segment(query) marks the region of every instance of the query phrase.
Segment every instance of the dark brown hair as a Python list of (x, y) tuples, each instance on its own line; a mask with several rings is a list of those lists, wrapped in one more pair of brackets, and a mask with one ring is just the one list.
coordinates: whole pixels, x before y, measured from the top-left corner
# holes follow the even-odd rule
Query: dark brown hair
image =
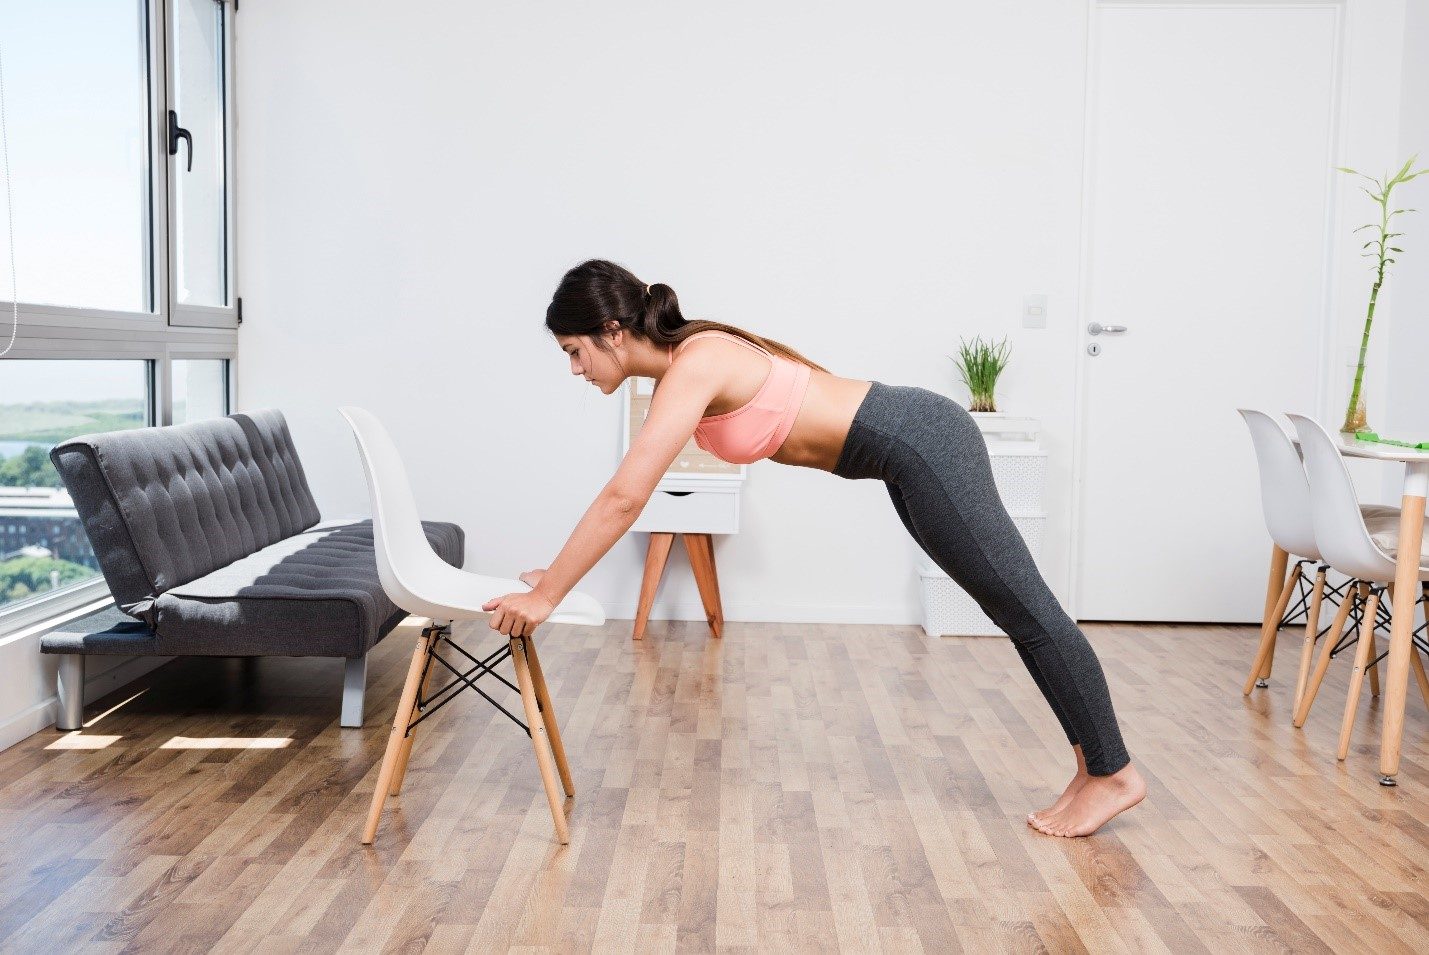
[(771, 352), (822, 371), (828, 370), (784, 344), (723, 323), (706, 320), (687, 321), (681, 313), (675, 290), (663, 283), (652, 283), (647, 294), (644, 283), (626, 268), (607, 260), (590, 259), (568, 270), (557, 287), (546, 313), (545, 327), (553, 334), (589, 336), (598, 348), (610, 352), (601, 334), (612, 320), (633, 334), (660, 346), (677, 345), (692, 334), (713, 329), (739, 336)]

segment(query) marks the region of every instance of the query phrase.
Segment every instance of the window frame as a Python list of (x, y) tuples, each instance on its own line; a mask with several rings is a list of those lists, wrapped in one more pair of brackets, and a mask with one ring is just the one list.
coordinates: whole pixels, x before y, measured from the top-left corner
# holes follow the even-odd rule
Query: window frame
[[(166, 300), (169, 304), (169, 325), (183, 327), (238, 327), (238, 275), (236, 257), (237, 230), (236, 225), (236, 106), (234, 95), (234, 15), (237, 5), (226, 0), (210, 0), (222, 9), (223, 52), (224, 168), (224, 218), (225, 286), (230, 304), (225, 306), (188, 305), (177, 302), (176, 283), (177, 231), (172, 213), (166, 213), (165, 249), (167, 253)], [(161, 0), (164, 11), (165, 70), (163, 74), (163, 153), (169, 174), (164, 195), (166, 210), (176, 209), (178, 182), (177, 155), (169, 156), (167, 150), (167, 116), (177, 99), (172, 58), (167, 51), (169, 10), (175, 0)]]
[[(173, 195), (176, 157), (167, 152), (167, 118), (172, 96), (168, 25), (175, 0), (139, 0), (146, 25), (150, 159), (149, 182), (149, 234), (144, 238), (149, 255), (147, 312), (19, 303), (19, 328), (14, 347), (0, 362), (12, 359), (71, 360), (145, 360), (148, 364), (148, 413), (151, 427), (168, 425), (173, 421), (172, 361), (211, 358), (228, 361), (225, 399), (230, 413), (238, 407), (237, 378), (238, 327), (241, 323), (241, 288), (238, 280), (236, 207), (237, 185), (237, 132), (234, 73), (236, 3), (231, 0), (211, 0), (223, 9), (225, 65), (225, 242), (230, 306), (175, 306), (173, 282)], [(21, 601), (14, 607), (0, 608), (0, 640), (104, 597), (109, 591), (102, 575), (79, 585)], [(13, 314), (14, 302), (0, 298), (0, 340), (8, 340), (6, 324)]]

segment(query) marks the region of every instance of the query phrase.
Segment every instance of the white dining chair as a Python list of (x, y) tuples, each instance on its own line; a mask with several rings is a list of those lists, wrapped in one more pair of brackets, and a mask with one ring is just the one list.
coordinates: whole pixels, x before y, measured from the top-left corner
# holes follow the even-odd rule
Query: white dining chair
[[(401, 610), (430, 619), (414, 649), (361, 841), (368, 845), (374, 840), (385, 798), (399, 794), (417, 725), (466, 688), (472, 689), (524, 728), (530, 736), (559, 842), (568, 844), (569, 832), (552, 765), (553, 758), (566, 796), (574, 796), (574, 787), (547, 686), (532, 637), (511, 637), (504, 647), (480, 659), (450, 640), (453, 621), (489, 618), (482, 605), (495, 596), (532, 589), (522, 581), (473, 573), (449, 565), (434, 552), (424, 534), (405, 468), (388, 431), (374, 415), (363, 409), (349, 406), (338, 409), (353, 429), (369, 490), (378, 576), (385, 593)], [(572, 590), (555, 609), (546, 623), (596, 626), (606, 622), (602, 606), (589, 595)], [(475, 683), (489, 675), (519, 694), (525, 713), (525, 724)], [(453, 680), (430, 694), (425, 688), (435, 663), (449, 670)], [(514, 686), (494, 669), (509, 656), (518, 682)], [(463, 659), (454, 664), (437, 651), (444, 646)]]
[[(1361, 588), (1369, 592), (1365, 618), (1374, 622), (1379, 608), (1388, 603), (1382, 596), (1395, 579), (1399, 532), (1397, 515), (1392, 519), (1367, 519), (1357, 499), (1352, 479), (1334, 438), (1316, 421), (1305, 415), (1291, 413), (1287, 415), (1297, 432), (1310, 487), (1311, 512), (1316, 541), (1325, 560), (1338, 571), (1361, 582)], [(1340, 734), (1337, 759), (1346, 759), (1365, 672), (1382, 658), (1377, 654), (1372, 625), (1367, 640), (1363, 632), (1358, 644)], [(1429, 681), (1417, 651), (1429, 649), (1416, 631), (1410, 660), (1424, 698), (1429, 704)], [(1326, 652), (1338, 637), (1338, 630), (1325, 645), (1301, 705), (1306, 708), (1319, 688), (1329, 658)], [(1415, 605), (1424, 601), (1424, 582), (1429, 580), (1429, 539), (1419, 554), (1421, 595)]]
[[(1297, 612), (1285, 613), (1293, 592), (1298, 589), (1305, 614), (1304, 636), (1291, 711), (1297, 714), (1307, 684), (1315, 643), (1331, 629), (1319, 627), (1322, 599), (1339, 609), (1348, 594), (1352, 600), (1359, 582), (1350, 579), (1338, 584), (1327, 583), (1328, 566), (1316, 543), (1311, 514), (1309, 484), (1300, 455), (1286, 430), (1273, 415), (1256, 409), (1238, 408), (1251, 436), (1259, 474), (1262, 510), (1266, 528), (1274, 545), (1262, 633), (1252, 667), (1242, 689), (1247, 696), (1255, 686), (1266, 687), (1278, 630), (1296, 617)], [(1382, 515), (1398, 518), (1398, 509), (1374, 505), (1366, 509), (1377, 518)], [(1311, 583), (1304, 569), (1306, 564), (1316, 564), (1315, 577)], [(1299, 557), (1286, 576), (1287, 555)]]

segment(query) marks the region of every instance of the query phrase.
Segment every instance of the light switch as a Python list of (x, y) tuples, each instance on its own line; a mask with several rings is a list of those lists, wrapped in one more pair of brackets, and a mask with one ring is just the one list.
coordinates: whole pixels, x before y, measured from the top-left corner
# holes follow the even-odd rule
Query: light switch
[(1025, 296), (1022, 325), (1025, 328), (1046, 328), (1047, 297), (1043, 294), (1034, 294)]

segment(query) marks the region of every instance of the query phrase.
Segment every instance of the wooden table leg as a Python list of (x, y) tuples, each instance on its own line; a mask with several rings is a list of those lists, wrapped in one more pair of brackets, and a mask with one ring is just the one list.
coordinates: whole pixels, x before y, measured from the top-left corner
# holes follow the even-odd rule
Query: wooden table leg
[(658, 586), (669, 557), (674, 539), (674, 534), (669, 532), (652, 532), (649, 539), (639, 600), (633, 633), (633, 639), (642, 639)]
[(715, 637), (721, 637), (723, 620), (711, 535), (706, 533), (684, 533), (682, 537), (690, 560), (708, 623)]
[(1429, 487), (1429, 462), (1406, 462), (1395, 579), (1395, 592), (1392, 604), (1392, 619), (1382, 725), (1380, 767), (1382, 785), (1395, 785), (1398, 771), (1409, 675), (1414, 619), (1415, 596), (1419, 589), (1419, 566), (1425, 510), (1425, 494)]

